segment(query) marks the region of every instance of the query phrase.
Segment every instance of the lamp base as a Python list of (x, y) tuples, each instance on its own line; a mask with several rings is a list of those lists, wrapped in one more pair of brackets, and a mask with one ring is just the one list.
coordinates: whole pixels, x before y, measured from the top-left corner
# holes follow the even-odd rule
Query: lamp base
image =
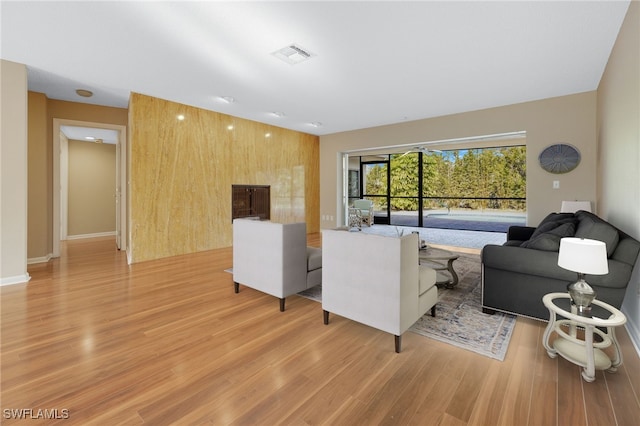
[(591, 305), (587, 306), (585, 306), (577, 305), (573, 300), (569, 303), (571, 303), (572, 308), (575, 308), (575, 313), (580, 316), (587, 317), (591, 317), (592, 308)]
[(583, 316), (591, 316), (591, 309), (590, 305), (596, 296), (596, 292), (584, 279), (584, 274), (578, 274), (578, 281), (571, 283), (567, 286), (567, 289), (571, 298), (572, 304), (576, 306), (577, 314)]

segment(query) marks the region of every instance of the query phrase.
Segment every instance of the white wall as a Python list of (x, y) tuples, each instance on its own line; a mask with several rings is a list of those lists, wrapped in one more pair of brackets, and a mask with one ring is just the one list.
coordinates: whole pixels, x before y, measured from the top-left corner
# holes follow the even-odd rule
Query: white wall
[(0, 64), (1, 95), (0, 112), (0, 157), (0, 177), (1, 181), (0, 204), (0, 285), (14, 284), (28, 281), (30, 277), (27, 271), (27, 111), (27, 71), (24, 65), (2, 60)]
[[(611, 55), (598, 89), (598, 144), (599, 150), (598, 197), (601, 216), (636, 239), (640, 240), (640, 2), (633, 1), (630, 5), (628, 12)], [(624, 299), (622, 310), (628, 318), (627, 328), (636, 347), (640, 353), (640, 265), (637, 263)]]

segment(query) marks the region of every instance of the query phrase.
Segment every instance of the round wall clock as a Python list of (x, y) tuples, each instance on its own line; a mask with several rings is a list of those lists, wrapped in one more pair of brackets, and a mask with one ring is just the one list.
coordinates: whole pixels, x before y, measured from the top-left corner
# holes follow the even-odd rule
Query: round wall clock
[(581, 156), (578, 150), (573, 146), (566, 144), (554, 144), (544, 149), (539, 156), (539, 161), (540, 165), (545, 171), (556, 174), (566, 173), (576, 168), (580, 162)]

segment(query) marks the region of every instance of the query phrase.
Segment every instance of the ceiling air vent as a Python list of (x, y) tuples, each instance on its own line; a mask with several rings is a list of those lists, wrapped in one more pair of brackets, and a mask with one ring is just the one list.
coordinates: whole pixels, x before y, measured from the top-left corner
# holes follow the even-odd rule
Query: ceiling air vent
[(290, 45), (282, 48), (272, 53), (273, 55), (287, 63), (292, 65), (300, 63), (316, 55), (301, 47), (295, 44)]

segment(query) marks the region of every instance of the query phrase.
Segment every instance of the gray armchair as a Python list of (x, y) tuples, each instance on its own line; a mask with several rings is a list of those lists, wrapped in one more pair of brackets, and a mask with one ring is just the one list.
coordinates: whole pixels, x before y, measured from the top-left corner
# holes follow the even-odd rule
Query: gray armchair
[(338, 315), (395, 335), (395, 349), (398, 354), (401, 350), (401, 335), (428, 311), (434, 316), (438, 295), (435, 270), (419, 264), (418, 253), (418, 236), (411, 234), (401, 237), (393, 237), (338, 230), (324, 230), (322, 236), (324, 253), (322, 306), (324, 323), (329, 324), (329, 313)]
[(313, 247), (306, 247), (306, 223), (293, 223), (285, 224), (266, 221), (243, 219), (234, 219), (233, 224), (233, 276), (235, 293), (239, 292), (241, 284), (274, 296), (280, 299), (280, 311), (284, 311), (286, 297), (320, 284), (322, 280), (322, 249)]

